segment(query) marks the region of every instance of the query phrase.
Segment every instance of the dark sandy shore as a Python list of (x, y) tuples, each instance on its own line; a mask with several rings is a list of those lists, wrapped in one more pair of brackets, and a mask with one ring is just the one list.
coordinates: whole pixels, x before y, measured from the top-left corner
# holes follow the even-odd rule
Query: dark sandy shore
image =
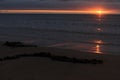
[(80, 59), (88, 59), (88, 60), (92, 59), (96, 59), (103, 60), (104, 63), (102, 64), (78, 64), (66, 62), (56, 61), (50, 60), (49, 58), (37, 57), (25, 57), (18, 59), (12, 60), (0, 61), (0, 80), (120, 80), (120, 56), (118, 55), (99, 54), (88, 53), (77, 51), (66, 49), (55, 48), (49, 47), (16, 47), (14, 48), (6, 46), (0, 46), (0, 58), (2, 58), (6, 56), (12, 56), (20, 54), (25, 54), (23, 53), (30, 54), (42, 52), (49, 52), (54, 55), (61, 56), (74, 57)]

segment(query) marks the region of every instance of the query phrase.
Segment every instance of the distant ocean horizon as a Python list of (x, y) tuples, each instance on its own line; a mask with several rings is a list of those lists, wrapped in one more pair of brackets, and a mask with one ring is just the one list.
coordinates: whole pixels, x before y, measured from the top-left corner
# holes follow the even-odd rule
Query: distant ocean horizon
[(101, 54), (116, 54), (120, 55), (120, 15), (100, 15), (82, 14), (0, 14), (0, 41), (20, 41), (41, 46), (53, 47), (64, 48), (82, 51), (85, 52), (89, 52)]

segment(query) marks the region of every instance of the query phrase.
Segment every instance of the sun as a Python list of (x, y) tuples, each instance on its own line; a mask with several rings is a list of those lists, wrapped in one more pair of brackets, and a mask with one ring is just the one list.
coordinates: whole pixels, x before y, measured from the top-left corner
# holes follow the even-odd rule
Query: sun
[(101, 17), (104, 13), (104, 11), (102, 10), (96, 10), (95, 12), (99, 17), (100, 19)]
[(108, 13), (109, 12), (102, 8), (94, 8), (92, 9), (88, 9), (88, 13), (92, 14), (101, 15)]
[(102, 10), (97, 10), (96, 13), (100, 15), (104, 13)]

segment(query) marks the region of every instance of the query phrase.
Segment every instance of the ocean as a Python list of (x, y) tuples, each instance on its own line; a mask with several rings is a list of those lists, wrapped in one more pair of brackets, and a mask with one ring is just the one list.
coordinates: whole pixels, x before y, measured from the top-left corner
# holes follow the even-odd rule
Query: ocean
[(101, 54), (116, 54), (120, 55), (120, 15), (102, 15), (74, 14), (0, 14), (0, 41), (21, 41), (26, 43), (35, 44), (41, 46), (53, 47), (70, 49), (77, 50), (84, 52), (89, 52)]

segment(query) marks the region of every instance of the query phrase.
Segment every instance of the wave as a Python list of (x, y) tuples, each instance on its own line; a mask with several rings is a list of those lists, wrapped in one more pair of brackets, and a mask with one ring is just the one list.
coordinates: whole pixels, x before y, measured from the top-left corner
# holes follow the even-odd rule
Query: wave
[[(120, 36), (120, 34), (116, 33), (112, 33), (102, 32), (93, 32), (79, 31), (69, 30), (65, 30), (51, 29), (45, 29), (31, 28), (26, 27), (25, 29), (25, 27), (13, 28), (9, 27), (11, 28), (1, 28), (1, 30), (3, 30), (9, 29), (10, 30), (11, 29), (13, 33), (11, 35), (26, 36), (33, 35), (33, 36), (37, 34), (42, 33), (44, 32), (49, 34), (50, 33), (54, 33), (56, 35), (58, 33), (62, 33), (71, 35), (72, 34), (76, 34), (74, 35), (79, 34), (77, 35), (81, 34), (79, 35), (85, 35), (81, 38), (85, 38), (83, 37), (86, 36), (86, 35), (92, 37), (90, 38), (94, 38), (91, 36), (95, 36), (94, 39), (96, 36), (103, 37), (104, 35), (105, 38), (109, 37), (109, 39), (113, 39), (114, 37), (118, 39), (119, 41), (120, 37), (119, 34)], [(114, 43), (114, 39), (113, 42), (106, 42), (100, 45), (109, 45), (116, 46), (120, 46), (120, 44), (115, 42)], [(86, 41), (82, 40), (84, 41), (79, 41), (80, 43), (95, 44), (97, 43)], [(16, 34), (18, 35), (14, 34), (13, 35), (14, 31), (19, 33), (20, 31), (20, 34)], [(56, 39), (50, 39), (53, 40), (58, 40)], [(2, 37), (4, 34), (3, 32)], [(22, 34), (24, 33), (27, 35)], [(8, 30), (6, 31), (10, 32)], [(7, 34), (9, 35), (11, 34)], [(61, 40), (62, 42), (62, 39)]]
[(98, 43), (90, 42), (81, 41), (79, 42), (73, 42), (67, 43), (69, 42), (64, 43), (60, 43), (52, 45), (49, 46), (59, 46), (57, 47), (62, 46), (68, 45), (81, 44), (86, 44), (97, 45), (98, 44), (98, 45), (111, 46), (115, 46), (120, 47), (120, 44), (110, 43), (101, 43), (103, 44)]
[[(92, 32), (87, 31), (83, 31), (73, 30), (65, 29), (67, 30), (63, 29), (57, 29), (49, 28), (48, 26), (48, 29), (42, 28), (26, 27), (1, 27), (0, 25), (0, 29), (5, 30), (9, 30), (7, 29), (11, 30), (9, 29), (14, 30), (24, 30), (35, 31), (48, 32), (57, 32), (70, 33), (78, 33), (87, 34), (91, 34), (104, 35), (120, 35), (120, 33), (113, 33), (111, 32), (112, 33), (108, 32), (103, 32), (105, 31), (101, 32), (94, 32), (90, 31)], [(86, 30), (87, 30), (87, 29), (86, 28)]]
[[(66, 33), (78, 34), (82, 34), (93, 35), (98, 35), (111, 36), (119, 36), (120, 34), (119, 33), (115, 33), (101, 32), (92, 32), (80, 31), (76, 31), (68, 30), (64, 30), (60, 29), (62, 30), (54, 29), (45, 29), (31, 28), (25, 28), (27, 29), (34, 30), (34, 31), (47, 32), (53, 32)], [(24, 28), (23, 27), (23, 29), (24, 29)]]

